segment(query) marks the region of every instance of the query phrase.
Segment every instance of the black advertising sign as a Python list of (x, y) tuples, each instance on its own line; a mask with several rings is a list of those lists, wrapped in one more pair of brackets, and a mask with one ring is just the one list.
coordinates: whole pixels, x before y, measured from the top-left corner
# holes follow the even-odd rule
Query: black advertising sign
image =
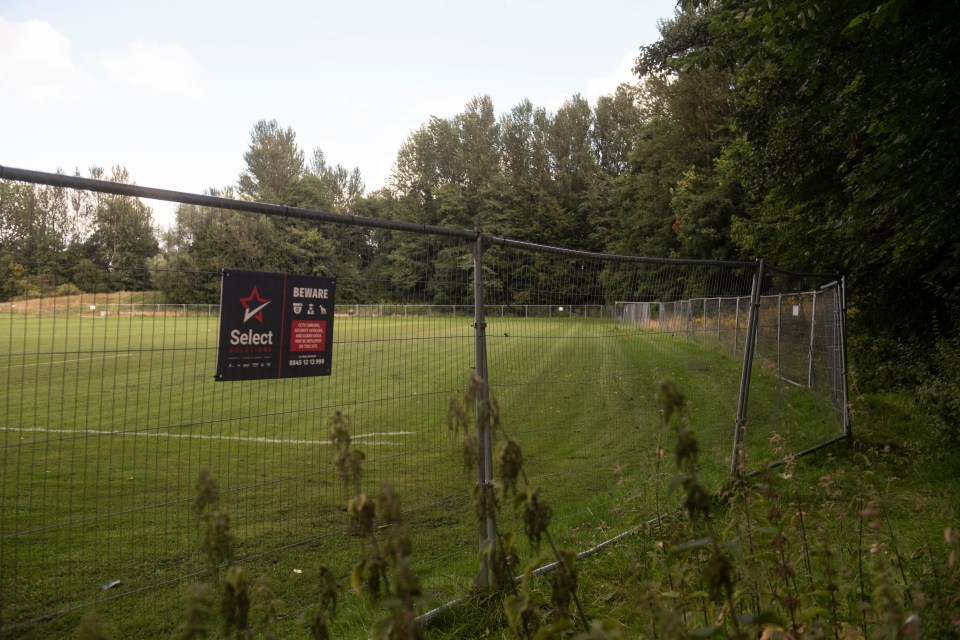
[(330, 375), (333, 337), (335, 278), (233, 270), (223, 270), (221, 286), (220, 321), (216, 375), (216, 381), (248, 380)]

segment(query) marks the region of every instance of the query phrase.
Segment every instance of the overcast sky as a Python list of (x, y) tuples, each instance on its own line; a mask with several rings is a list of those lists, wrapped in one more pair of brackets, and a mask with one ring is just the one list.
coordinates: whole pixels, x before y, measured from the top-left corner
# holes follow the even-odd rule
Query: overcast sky
[[(675, 0), (570, 1), (490, 0), (355, 0), (323, 1), (163, 0), (1, 0), (0, 5), (0, 165), (45, 171), (87, 172), (91, 166), (125, 165), (137, 184), (196, 193), (236, 183), (255, 121), (274, 118), (284, 127), (292, 127), (307, 156), (319, 146), (330, 163), (359, 168), (369, 192), (383, 186), (403, 140), (432, 116), (450, 117), (460, 112), (473, 95), (490, 94), (498, 116), (525, 98), (552, 111), (577, 92), (593, 101), (633, 77), (630, 72), (638, 47), (656, 41), (658, 20), (672, 16)], [(169, 223), (173, 205), (150, 202), (160, 223)]]

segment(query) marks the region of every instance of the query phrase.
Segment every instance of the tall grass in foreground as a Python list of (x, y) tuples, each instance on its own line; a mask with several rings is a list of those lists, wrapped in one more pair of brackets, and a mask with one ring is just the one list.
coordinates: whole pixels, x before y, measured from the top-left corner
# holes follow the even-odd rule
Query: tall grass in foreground
[[(590, 631), (570, 638), (761, 638), (765, 640), (796, 638), (960, 638), (960, 529), (956, 507), (960, 493), (960, 455), (943, 445), (907, 401), (897, 397), (858, 398), (856, 407), (862, 435), (832, 454), (799, 461), (785, 454), (786, 465), (765, 469), (759, 477), (710, 486), (698, 474), (700, 443), (689, 425), (689, 403), (671, 381), (658, 385), (662, 439), (658, 449), (658, 465), (675, 466), (678, 472), (661, 502), (664, 516), (640, 527), (633, 539), (578, 564), (580, 598), (593, 622)], [(522, 637), (496, 603), (481, 599), (438, 622), (430, 637)], [(551, 595), (548, 584), (532, 582), (526, 594), (532, 608), (550, 612)], [(769, 444), (776, 454), (786, 451), (787, 443), (776, 433)], [(545, 626), (536, 638), (554, 637)]]
[[(386, 485), (377, 500), (360, 493), (359, 474), (364, 455), (352, 447), (342, 414), (331, 419), (331, 439), (337, 443), (334, 464), (354, 490), (349, 515), (364, 551), (349, 580), (357, 597), (386, 596), (386, 614), (368, 630), (373, 638), (480, 637), (611, 639), (631, 637), (684, 638), (946, 638), (960, 637), (960, 528), (948, 500), (941, 515), (914, 514), (924, 524), (918, 529), (903, 526), (902, 512), (919, 486), (903, 491), (888, 473), (892, 460), (889, 445), (877, 450), (867, 439), (817, 465), (806, 465), (786, 455), (784, 466), (766, 469), (756, 481), (740, 477), (720, 487), (708, 487), (698, 474), (699, 441), (689, 425), (688, 402), (674, 382), (665, 379), (658, 386), (661, 437), (656, 449), (657, 464), (677, 466), (677, 475), (657, 501), (664, 515), (639, 529), (635, 537), (604, 556), (577, 564), (574, 554), (552, 548), (558, 567), (547, 585), (529, 576), (532, 567), (546, 560), (539, 556), (528, 566), (519, 585), (511, 579), (518, 562), (513, 532), (497, 528), (497, 543), (484, 548), (495, 577), (491, 589), (477, 589), (469, 602), (425, 629), (413, 617), (422, 592), (407, 563), (416, 552), (404, 534), (398, 496)], [(217, 510), (216, 481), (201, 473), (193, 506), (206, 531), (202, 545), (218, 583), (189, 588), (181, 638), (209, 637), (217, 626), (217, 599), (223, 636), (274, 637), (270, 620), (277, 607), (268, 585), (260, 581), (252, 597), (241, 568), (230, 564), (229, 518)], [(524, 476), (522, 448), (499, 423), (496, 404), (478, 404), (502, 436), (498, 451), (498, 483), (473, 490), (479, 520), (495, 515), (508, 497), (522, 513), (526, 537), (549, 539), (550, 509)], [(328, 575), (317, 584), (317, 612), (302, 623), (313, 638), (330, 638), (327, 622), (336, 612), (337, 590), (348, 578)], [(451, 425), (464, 435), (479, 391), (476, 380), (463, 403), (451, 401)], [(106, 638), (107, 624), (91, 613), (78, 626), (78, 637)], [(917, 442), (907, 442), (915, 456), (931, 456), (948, 473), (959, 465), (956, 455), (932, 455)], [(473, 468), (479, 443), (466, 434), (463, 460)], [(956, 474), (942, 486), (948, 496), (958, 494)], [(774, 450), (784, 451), (785, 443), (778, 434), (771, 438)], [(881, 425), (867, 436), (882, 437), (888, 425)], [(929, 528), (945, 520), (947, 525), (935, 533)]]

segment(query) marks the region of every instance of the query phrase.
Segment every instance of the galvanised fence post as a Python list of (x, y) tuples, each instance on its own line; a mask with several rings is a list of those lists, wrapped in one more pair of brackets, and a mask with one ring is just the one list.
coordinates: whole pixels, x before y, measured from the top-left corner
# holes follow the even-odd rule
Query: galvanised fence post
[(782, 294), (777, 294), (777, 336), (776, 340), (777, 350), (777, 375), (782, 377), (781, 360), (781, 343), (782, 321)]
[(812, 388), (814, 381), (814, 368), (813, 363), (814, 357), (815, 335), (816, 323), (817, 301), (817, 292), (813, 291), (810, 332), (808, 355), (808, 367), (807, 386)]
[(852, 436), (849, 418), (850, 414), (849, 409), (847, 367), (847, 330), (846, 279), (843, 275), (840, 279), (840, 344), (841, 373), (843, 381), (842, 391), (843, 397), (843, 410), (842, 417), (844, 436), (848, 437)]
[[(486, 346), (486, 327), (484, 307), (482, 272), (482, 259), (485, 248), (482, 231), (478, 230), (476, 239), (470, 242), (471, 251), (473, 258), (475, 350), (475, 362), (476, 374), (483, 382), (480, 393), (476, 400), (477, 430), (477, 440), (481, 447), (482, 456), (478, 463), (478, 483), (487, 514), (486, 522), (480, 522), (478, 527), (479, 547), (481, 552), (486, 544), (494, 545), (496, 541), (495, 523), (490, 508), (489, 500), (493, 485), (492, 442), (489, 415), (489, 388)], [(489, 569), (488, 556), (480, 552), (480, 565), (475, 585), (485, 589), (489, 584)]]
[(730, 470), (731, 475), (737, 475), (743, 438), (743, 432), (747, 416), (746, 412), (749, 392), (750, 381), (755, 348), (759, 313), (761, 288), (764, 270), (764, 263), (762, 259), (758, 261), (752, 284), (751, 299), (748, 315), (748, 323), (745, 344), (744, 357), (740, 383)]

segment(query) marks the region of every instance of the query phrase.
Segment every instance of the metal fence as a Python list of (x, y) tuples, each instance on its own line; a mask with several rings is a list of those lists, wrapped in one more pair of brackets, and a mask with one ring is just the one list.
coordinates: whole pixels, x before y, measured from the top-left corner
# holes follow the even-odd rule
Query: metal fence
[[(201, 468), (216, 476), (235, 540), (235, 559), (251, 577), (267, 577), (281, 604), (274, 625), (284, 638), (306, 634), (300, 622), (317, 603), (314, 586), (321, 564), (346, 579), (359, 545), (349, 532), (344, 508), (349, 496), (333, 468), (325, 421), (338, 410), (348, 417), (356, 445), (366, 451), (363, 490), (375, 494), (381, 481), (389, 481), (399, 493), (413, 538), (415, 567), (434, 606), (466, 594), (481, 568), (476, 551), (488, 534), (468, 498), (472, 484), (494, 482), (494, 440), (489, 425), (478, 425), (484, 463), (466, 476), (444, 422), (450, 395), (462, 395), (473, 372), (485, 378), (500, 407), (501, 424), (522, 447), (527, 472), (554, 510), (552, 530), (559, 544), (588, 552), (618, 538), (665, 507), (655, 500), (655, 485), (668, 483), (673, 470), (657, 463), (657, 447), (672, 435), (662, 431), (654, 390), (659, 379), (674, 378), (687, 397), (686, 418), (701, 440), (702, 476), (710, 482), (776, 459), (783, 451), (768, 442), (774, 431), (787, 439), (787, 452), (807, 452), (846, 434), (843, 285), (835, 276), (790, 274), (755, 263), (673, 260), (593, 254), (485, 236), (477, 231), (440, 229), (154, 190), (63, 176), (9, 171), (2, 177), (310, 219), (321, 223), (379, 229), (421, 248), (421, 272), (401, 282), (338, 273), (338, 288), (362, 292), (360, 301), (337, 304), (332, 371), (329, 377), (214, 383), (219, 299), (191, 305), (165, 305), (153, 290), (48, 297), (0, 303), (0, 636), (37, 638), (68, 635), (84, 612), (95, 608), (120, 638), (170, 635), (182, 619), (184, 587), (211, 577), (201, 549), (203, 531), (190, 505)], [(346, 597), (338, 608), (336, 636), (363, 638), (373, 612), (362, 600)], [(506, 509), (499, 526), (522, 530), (522, 522)], [(190, 274), (215, 281), (218, 273)]]
[[(844, 313), (842, 281), (828, 276), (794, 274), (768, 267), (759, 298), (755, 327), (749, 327), (750, 296), (696, 298), (672, 301), (616, 302), (615, 315), (620, 322), (632, 324), (648, 332), (660, 332), (735, 356), (744, 353), (748, 336), (753, 335), (754, 351), (749, 371), (759, 375), (774, 376), (782, 383), (780, 396), (798, 393), (797, 389), (830, 403), (834, 418), (822, 414), (804, 417), (803, 428), (789, 434), (797, 452), (805, 451), (849, 434), (843, 327)], [(751, 417), (750, 439), (758, 443), (770, 438), (774, 431), (784, 436), (784, 411), (790, 411), (790, 403), (782, 397), (774, 412)]]

